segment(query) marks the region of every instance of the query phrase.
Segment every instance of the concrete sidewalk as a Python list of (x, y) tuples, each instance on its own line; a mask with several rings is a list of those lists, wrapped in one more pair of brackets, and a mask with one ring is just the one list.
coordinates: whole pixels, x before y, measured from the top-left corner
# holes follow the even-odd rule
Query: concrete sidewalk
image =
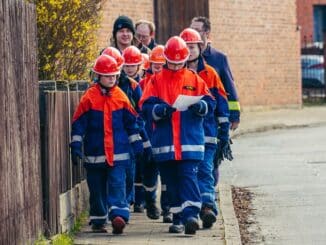
[(324, 124), (326, 123), (326, 105), (324, 106), (314, 106), (304, 107), (301, 109), (282, 109), (265, 111), (261, 111), (245, 112), (241, 114), (241, 120), (239, 128), (235, 131), (231, 133), (233, 139), (242, 135), (257, 132), (263, 132), (268, 130), (279, 129), (284, 129), (294, 127), (301, 127), (317, 125)]
[[(147, 218), (145, 214), (132, 214), (130, 224), (127, 226), (123, 235), (117, 236), (112, 235), (110, 225), (107, 234), (95, 234), (90, 232), (90, 227), (85, 225), (80, 233), (75, 236), (75, 244), (169, 244), (212, 244), (216, 245), (229, 244), (241, 244), (238, 223), (234, 213), (231, 194), (231, 187), (220, 182), (219, 187), (220, 198), (219, 202), (220, 210), (218, 221), (212, 229), (206, 230), (200, 229), (195, 236), (188, 236), (181, 234), (171, 234), (167, 233), (169, 224), (164, 224), (160, 221), (154, 221)], [(235, 131), (231, 133), (232, 137), (236, 144), (236, 138), (242, 135), (257, 132), (261, 132), (276, 129), (284, 129), (294, 127), (301, 127), (326, 124), (326, 106), (317, 106), (313, 107), (305, 107), (301, 109), (287, 109), (263, 111), (247, 112), (242, 113), (240, 127)]]

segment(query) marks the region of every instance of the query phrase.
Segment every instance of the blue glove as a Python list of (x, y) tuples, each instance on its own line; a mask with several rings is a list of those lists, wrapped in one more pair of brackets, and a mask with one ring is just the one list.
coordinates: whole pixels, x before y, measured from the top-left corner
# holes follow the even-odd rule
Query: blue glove
[(202, 100), (199, 100), (198, 102), (190, 106), (189, 105), (189, 110), (190, 110), (196, 114), (200, 116), (205, 116), (207, 114), (208, 110), (207, 103)]
[(82, 158), (83, 160), (83, 154), (81, 150), (77, 148), (73, 147), (71, 147), (71, 155), (72, 163), (75, 165), (77, 165)]
[(167, 104), (163, 103), (159, 104), (156, 104), (153, 109), (153, 112), (154, 120), (158, 120), (169, 117), (173, 114), (172, 113), (176, 111), (176, 109)]

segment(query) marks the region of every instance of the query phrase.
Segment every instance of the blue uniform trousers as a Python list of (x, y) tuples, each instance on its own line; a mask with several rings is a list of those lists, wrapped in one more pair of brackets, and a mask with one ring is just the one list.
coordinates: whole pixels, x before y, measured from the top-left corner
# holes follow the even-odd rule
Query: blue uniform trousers
[(216, 146), (205, 146), (205, 149), (204, 160), (200, 162), (198, 169), (198, 183), (201, 195), (202, 205), (204, 207), (208, 207), (212, 209), (216, 216), (217, 214), (217, 206), (215, 200), (215, 189), (213, 173), (214, 166), (213, 165), (214, 156), (216, 151)]
[(144, 205), (145, 201), (145, 190), (143, 186), (143, 161), (139, 161), (138, 163), (136, 160), (135, 165), (135, 176), (134, 180), (135, 198), (135, 205)]
[(130, 168), (129, 166), (126, 170), (126, 198), (129, 205), (130, 205), (134, 204), (135, 200), (135, 190), (134, 186), (135, 172), (135, 161), (134, 159), (130, 159)]
[(109, 212), (109, 219), (112, 220), (118, 216), (122, 217), (127, 223), (129, 220), (129, 204), (127, 200), (126, 193), (126, 181), (127, 173), (131, 167), (131, 163), (129, 160), (127, 163), (121, 164), (117, 164), (109, 168), (108, 173), (108, 192), (107, 201), (110, 205)]
[(143, 164), (143, 184), (145, 191), (145, 198), (146, 202), (156, 202), (157, 195), (156, 194), (157, 187), (158, 173), (158, 168), (156, 163), (152, 160), (151, 161), (145, 162)]
[[(143, 185), (145, 189), (145, 200), (149, 203), (154, 203), (156, 202), (157, 194), (158, 174), (159, 176), (158, 164), (154, 161), (152, 160), (148, 162), (144, 162), (143, 175)], [(169, 206), (166, 188), (166, 184), (164, 182), (161, 177), (161, 195), (160, 202), (161, 208), (163, 212), (169, 212)]]
[(87, 172), (87, 181), (90, 197), (89, 195), (90, 213), (89, 211), (90, 217), (90, 224), (100, 225), (105, 223), (108, 217), (107, 198), (107, 189), (108, 171), (108, 167), (103, 165), (103, 168), (86, 168)]
[(172, 160), (158, 163), (162, 181), (166, 184), (170, 210), (173, 214), (173, 224), (185, 224), (189, 218), (193, 217), (197, 219), (201, 206), (201, 201), (200, 192), (198, 186), (197, 176), (198, 172), (198, 166), (201, 161), (195, 160), (186, 160), (176, 161)]

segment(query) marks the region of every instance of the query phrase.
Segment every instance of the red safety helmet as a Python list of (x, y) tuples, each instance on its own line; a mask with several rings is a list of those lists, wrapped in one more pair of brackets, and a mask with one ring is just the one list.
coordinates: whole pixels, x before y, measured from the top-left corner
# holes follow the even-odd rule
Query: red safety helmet
[(162, 45), (158, 45), (154, 48), (153, 48), (150, 54), (149, 58), (149, 62), (154, 63), (161, 64), (165, 64), (166, 61), (164, 55), (164, 46)]
[(149, 69), (150, 65), (149, 62), (149, 58), (148, 54), (142, 53), (143, 62), (142, 65), (142, 69), (146, 70)]
[(104, 49), (102, 53), (103, 54), (109, 55), (109, 56), (113, 57), (116, 61), (119, 68), (124, 64), (124, 59), (122, 55), (120, 54), (119, 50), (113, 47), (108, 47)]
[(140, 65), (143, 61), (142, 56), (140, 51), (137, 47), (133, 46), (128, 46), (123, 52), (123, 57), (125, 61), (124, 65)]
[(94, 73), (101, 75), (116, 75), (120, 73), (120, 70), (115, 59), (112, 57), (104, 54), (104, 55), (99, 56), (96, 60), (92, 70), (93, 70)]
[(186, 28), (180, 33), (180, 37), (187, 43), (203, 43), (203, 42), (199, 33), (195, 30), (190, 28)]
[(178, 64), (186, 62), (189, 56), (189, 52), (190, 53), (184, 40), (181, 38), (177, 36), (173, 36), (175, 37), (171, 37), (167, 42), (164, 49), (164, 56), (168, 62), (175, 64)]

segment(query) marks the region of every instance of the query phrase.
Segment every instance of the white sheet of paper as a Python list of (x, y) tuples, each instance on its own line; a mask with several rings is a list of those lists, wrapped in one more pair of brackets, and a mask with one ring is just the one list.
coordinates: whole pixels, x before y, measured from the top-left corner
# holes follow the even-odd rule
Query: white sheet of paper
[(183, 111), (187, 110), (189, 106), (198, 102), (203, 96), (193, 96), (183, 95), (179, 95), (172, 106), (173, 107), (177, 109), (179, 111)]

